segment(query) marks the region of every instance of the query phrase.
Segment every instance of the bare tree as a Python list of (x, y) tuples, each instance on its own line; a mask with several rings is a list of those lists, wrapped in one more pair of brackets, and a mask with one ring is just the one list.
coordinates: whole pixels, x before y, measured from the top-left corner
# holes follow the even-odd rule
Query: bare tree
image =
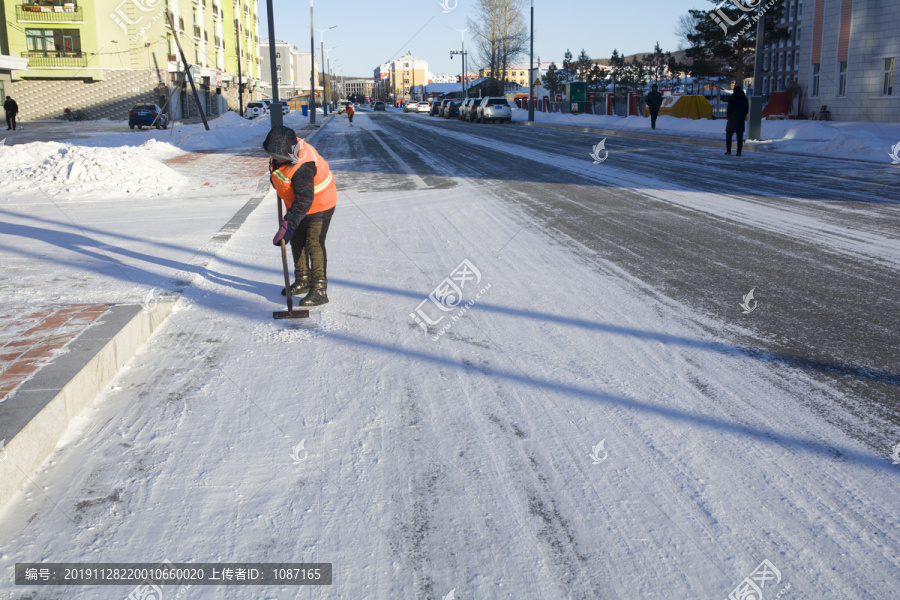
[(506, 72), (510, 64), (523, 55), (527, 47), (528, 38), (526, 22), (523, 14), (524, 0), (477, 0), (474, 9), (476, 15), (467, 19), (468, 25), (473, 32), (477, 50), (477, 57), (482, 67), (489, 71), (489, 76), (502, 81), (506, 81)]
[(673, 30), (679, 41), (677, 49), (682, 50), (689, 48), (692, 44), (688, 37), (689, 34), (693, 34), (697, 26), (697, 17), (691, 12), (680, 17), (677, 24)]

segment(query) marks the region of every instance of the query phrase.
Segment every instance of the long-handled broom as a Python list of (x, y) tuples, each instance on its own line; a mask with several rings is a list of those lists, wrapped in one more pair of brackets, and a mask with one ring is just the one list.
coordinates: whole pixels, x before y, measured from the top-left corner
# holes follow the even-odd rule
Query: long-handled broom
[[(309, 310), (293, 310), (293, 303), (287, 257), (286, 247), (286, 243), (283, 238), (280, 243), (284, 274), (286, 298), (287, 311), (273, 311), (273, 319), (282, 319), (305, 318), (309, 317)], [(278, 206), (278, 219), (279, 227), (283, 219), (282, 202), (276, 193), (276, 199)]]

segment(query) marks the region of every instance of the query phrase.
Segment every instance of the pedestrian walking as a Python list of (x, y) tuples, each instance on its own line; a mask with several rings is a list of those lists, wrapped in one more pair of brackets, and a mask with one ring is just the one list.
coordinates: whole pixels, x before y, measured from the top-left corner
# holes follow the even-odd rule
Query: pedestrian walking
[[(299, 303), (300, 308), (320, 306), (327, 303), (327, 257), (325, 242), (337, 199), (336, 186), (329, 166), (312, 145), (298, 138), (294, 130), (285, 126), (279, 126), (270, 131), (263, 144), (263, 148), (270, 156), (270, 175), (272, 184), (287, 210), (272, 243), (278, 247), (283, 240), (290, 243), (295, 269), (295, 280), (291, 287), (292, 296), (309, 292)], [(284, 296), (288, 290), (282, 290)]]
[(349, 120), (349, 126), (352, 126), (352, 124), (354, 113), (354, 109), (352, 104), (348, 104), (346, 108), (346, 112)]
[(749, 112), (749, 103), (741, 85), (735, 85), (733, 92), (727, 103), (726, 116), (727, 116), (726, 135), (726, 155), (731, 155), (732, 139), (733, 134), (737, 135), (736, 155), (741, 156), (746, 117)]
[(4, 104), (4, 109), (6, 114), (7, 130), (16, 130), (16, 116), (18, 112), (18, 105), (11, 97), (7, 95)]
[(646, 97), (646, 102), (649, 110), (651, 121), (651, 129), (655, 129), (658, 114), (662, 104), (662, 96), (660, 92), (658, 92), (658, 86), (654, 83), (651, 88), (651, 92), (648, 93)]

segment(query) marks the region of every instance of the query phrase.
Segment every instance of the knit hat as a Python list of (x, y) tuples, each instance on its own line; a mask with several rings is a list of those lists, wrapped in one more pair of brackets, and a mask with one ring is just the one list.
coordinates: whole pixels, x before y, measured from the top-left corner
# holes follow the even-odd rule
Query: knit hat
[(281, 161), (288, 162), (295, 165), (308, 155), (305, 143), (297, 137), (296, 132), (291, 128), (284, 126), (279, 126), (271, 129), (263, 144), (263, 149), (275, 159)]

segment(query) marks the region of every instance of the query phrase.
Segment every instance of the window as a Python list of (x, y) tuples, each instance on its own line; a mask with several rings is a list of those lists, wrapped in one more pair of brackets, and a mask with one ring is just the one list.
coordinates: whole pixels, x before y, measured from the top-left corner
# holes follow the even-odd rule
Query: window
[(847, 61), (840, 61), (838, 67), (838, 85), (837, 96), (846, 96), (847, 70)]
[(276, 65), (276, 72), (281, 72), (282, 68), (282, 65)]
[(785, 54), (786, 53), (783, 52), (779, 53), (779, 61), (778, 70), (780, 71), (784, 71), (785, 63)]
[(801, 39), (801, 28), (799, 25), (796, 29), (795, 40), (795, 44), (799, 46)]
[(884, 60), (884, 74), (883, 95), (892, 95), (893, 75), (895, 60), (894, 58), (888, 58)]
[(793, 63), (794, 53), (792, 52), (788, 52), (787, 55), (787, 70), (793, 70)]
[[(281, 58), (281, 54), (280, 52), (276, 52), (276, 59), (280, 59)], [(279, 68), (280, 70), (280, 67)]]
[(767, 77), (763, 78), (763, 96), (765, 96), (769, 94), (769, 79), (770, 78)]
[(797, 18), (800, 18), (802, 15), (802, 6), (803, 4), (802, 0), (798, 0), (797, 13)]
[(812, 74), (811, 72), (812, 79), (810, 89), (810, 97), (819, 97), (819, 83), (820, 67), (820, 63), (813, 63), (812, 68)]
[(797, 18), (797, 3), (793, 2), (792, 1), (791, 8), (791, 19), (794, 20)]
[(779, 76), (778, 79), (778, 90), (779, 92), (784, 90), (784, 83), (785, 79), (784, 76)]
[(80, 31), (73, 29), (26, 29), (27, 48), (29, 52), (45, 56), (62, 57), (74, 57), (81, 56)]
[(765, 55), (764, 58), (763, 71), (769, 71), (770, 65), (770, 55)]

